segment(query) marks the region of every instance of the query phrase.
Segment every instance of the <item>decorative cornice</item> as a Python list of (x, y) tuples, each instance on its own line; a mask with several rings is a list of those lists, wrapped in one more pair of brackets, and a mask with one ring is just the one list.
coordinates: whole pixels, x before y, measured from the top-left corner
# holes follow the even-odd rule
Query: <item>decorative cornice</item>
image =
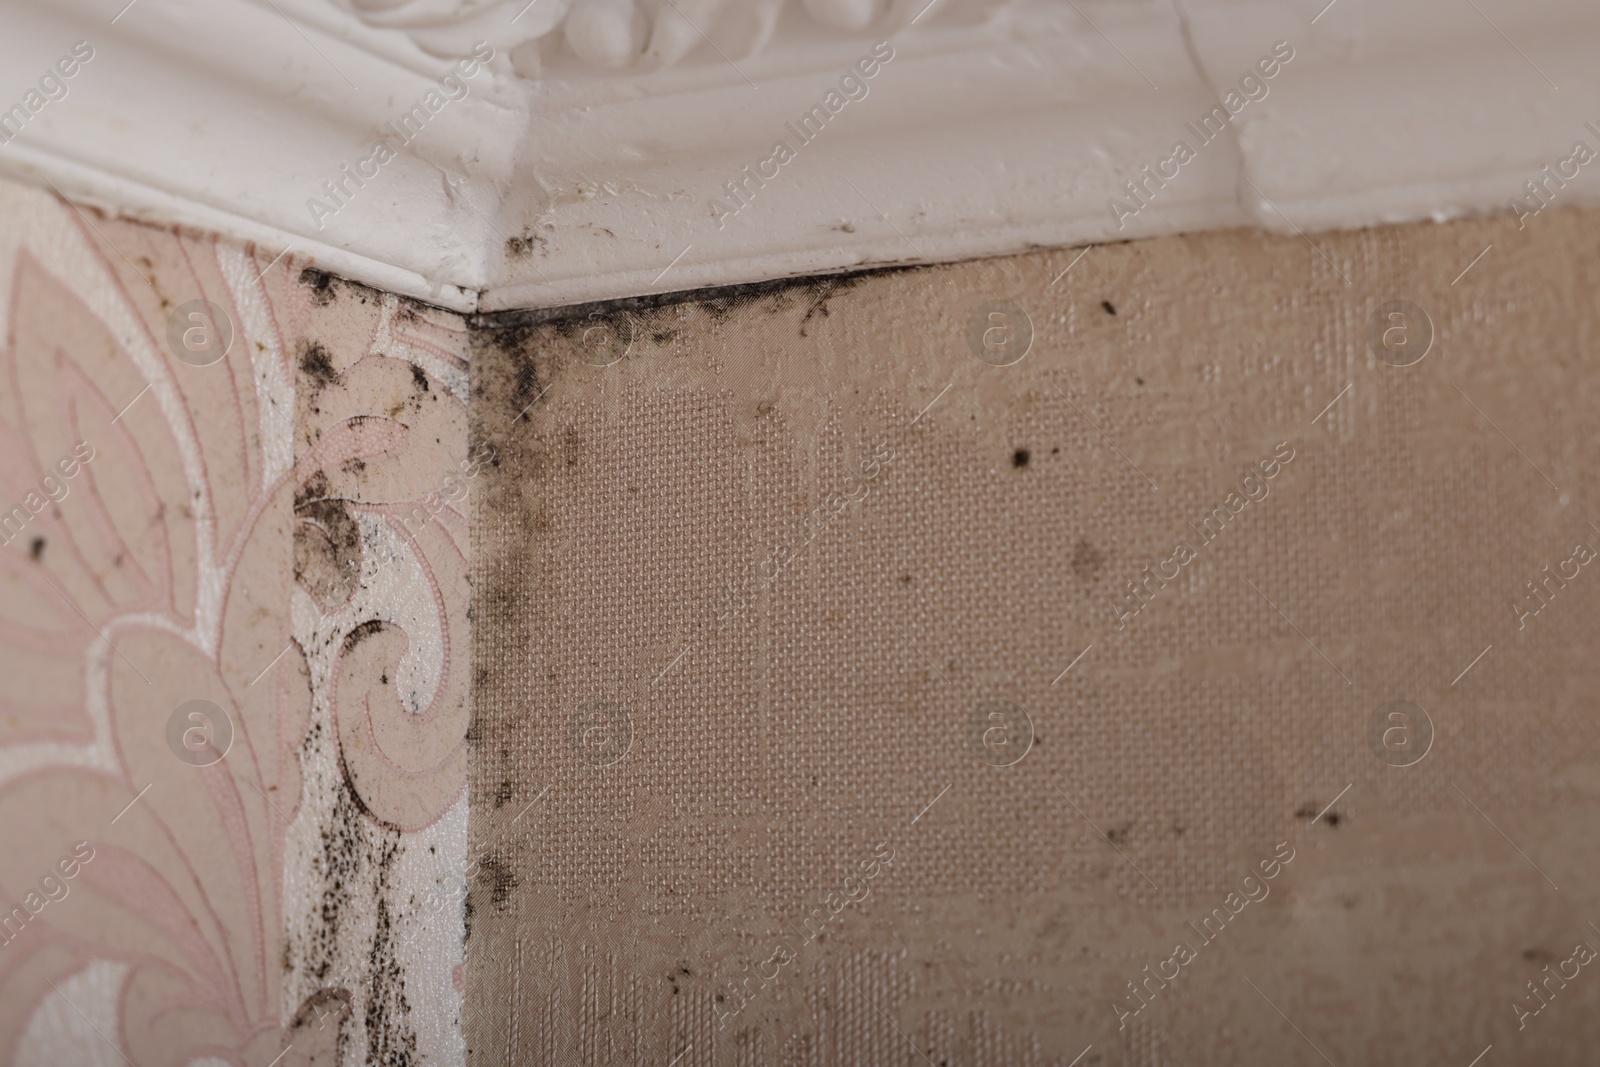
[(459, 57), (481, 40), (510, 57), (512, 68), (523, 77), (536, 78), (563, 67), (563, 58), (572, 58), (593, 69), (652, 69), (674, 65), (698, 50), (707, 62), (744, 60), (768, 47), (784, 18), (804, 17), (823, 30), (851, 36), (869, 33), (887, 37), (920, 22), (970, 21), (988, 9), (1013, 0), (661, 0), (325, 0), (372, 28), (404, 33), (424, 52), (437, 57)]
[[(1550, 0), (1509, 14), (1497, 1), (1417, 0), (1400, 7), (1362, 0), (978, 0), (812, 0), (573, 0), (282, 0), (140, 0), (108, 19), (101, 0), (5, 1), (0, 69), (48, 74), (78, 39), (92, 42), (96, 56), (0, 150), (0, 168), (117, 212), (196, 225), (306, 256), (332, 272), (462, 310), (547, 306), (878, 265), (922, 263), (1250, 223), (1286, 232), (1509, 209), (1543, 167), (1563, 161), (1600, 115), (1599, 10), (1585, 0)], [(1551, 189), (1561, 203), (1594, 197), (1582, 175)], [(1217, 137), (1199, 129), (1230, 94), (1239, 101)], [(1293, 51), (1270, 78), (1255, 73), (1279, 46)], [(1179, 140), (1194, 158), (1174, 161)]]

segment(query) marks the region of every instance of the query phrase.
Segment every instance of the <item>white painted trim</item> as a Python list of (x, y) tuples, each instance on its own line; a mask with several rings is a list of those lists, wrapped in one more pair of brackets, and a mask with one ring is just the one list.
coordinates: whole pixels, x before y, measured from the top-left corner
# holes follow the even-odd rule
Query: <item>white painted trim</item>
[[(1579, 0), (1413, 0), (1180, 0), (947, 0), (889, 38), (895, 55), (808, 145), (786, 132), (890, 26), (908, 22), (901, 2), (874, 28), (847, 34), (783, 7), (763, 49), (726, 58), (709, 44), (606, 72), (544, 40), (533, 80), (524, 44), (503, 50), (406, 150), (318, 230), (306, 202), (448, 71), (434, 31), (387, 28), (326, 0), (139, 0), (113, 23), (102, 0), (5, 1), (0, 110), (10, 107), (79, 38), (93, 42), (97, 54), (0, 154), (0, 168), (126, 214), (193, 225), (306, 256), (333, 272), (461, 310), (545, 306), (874, 265), (948, 260), (1241, 224), (1303, 231), (1498, 210), (1581, 138), (1600, 151), (1600, 65), (1600, 9)], [(1231, 125), (1119, 229), (1107, 204), (1122, 181), (1170, 154), (1174, 140), (1281, 39), (1296, 55)], [(720, 231), (708, 202), (782, 139), (796, 154)], [(1594, 200), (1588, 166), (1555, 199)], [(719, 0), (676, 1), (709, 20)], [(480, 21), (506, 0), (467, 5)]]

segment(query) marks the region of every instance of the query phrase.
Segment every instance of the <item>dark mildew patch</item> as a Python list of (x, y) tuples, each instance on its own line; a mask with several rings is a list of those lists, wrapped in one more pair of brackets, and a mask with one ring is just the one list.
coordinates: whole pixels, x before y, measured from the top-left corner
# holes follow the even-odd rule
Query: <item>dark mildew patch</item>
[(547, 241), (544, 237), (533, 234), (524, 234), (507, 238), (504, 246), (507, 257), (514, 260), (529, 258), (536, 249), (543, 246)]
[(1086, 539), (1079, 539), (1075, 546), (1071, 560), (1071, 570), (1080, 580), (1091, 581), (1096, 578), (1105, 561), (1105, 555)]
[(392, 1067), (410, 1067), (417, 1058), (417, 1034), (409, 1019), (410, 1005), (406, 996), (403, 971), (396, 957), (396, 928), (383, 895), (387, 888), (392, 861), (399, 848), (397, 840), (382, 855), (379, 870), (376, 929), (370, 952), (365, 1003), (367, 1054), (364, 1062)]
[[(334, 783), (331, 809), (311, 858), (309, 874), (321, 897), (317, 908), (289, 935), (284, 948), (284, 968), (317, 986), (303, 1002), (293, 1025), (304, 1029), (303, 1019), (316, 1005), (319, 1017), (334, 1021), (329, 1010), (338, 1011), (337, 1022), (347, 1022), (355, 989), (360, 988), (367, 1047), (363, 1062), (406, 1065), (416, 1062), (416, 1035), (395, 950), (396, 923), (384, 898), (404, 846), (401, 832), (373, 821), (350, 783), (341, 777)], [(311, 726), (301, 747), (301, 763), (313, 766), (333, 739), (319, 721)], [(340, 1025), (337, 1062), (348, 1062), (350, 1030)], [(371, 930), (358, 941), (353, 933), (367, 928)]]
[(337, 380), (338, 373), (326, 348), (321, 343), (305, 340), (300, 343), (299, 356), (299, 366), (302, 375), (309, 380), (314, 390), (318, 391)]
[[(529, 741), (564, 729), (574, 708), (526, 698), (529, 686), (551, 692), (568, 690), (572, 665), (544, 652), (554, 599), (545, 591), (567, 585), (591, 538), (609, 538), (613, 531), (574, 524), (570, 501), (615, 493), (622, 501), (644, 501), (661, 487), (617, 457), (641, 441), (644, 421), (707, 418), (704, 434), (728, 433), (756, 465), (770, 464), (788, 424), (867, 408), (865, 380), (851, 380), (838, 397), (825, 397), (826, 374), (787, 358), (786, 353), (822, 348), (842, 367), (865, 368), (871, 359), (850, 349), (857, 306), (876, 312), (875, 277), (881, 271), (650, 296), (568, 307), (478, 314), (469, 320), (469, 451), (492, 450), (471, 486), (472, 696), (467, 738), (467, 849), (477, 865), (467, 878), (464, 1030), (469, 1046), (501, 1048), (489, 1034), (503, 1019), (505, 955), (536, 896), (542, 906), (553, 883), (540, 862), (570, 841), (539, 841), (535, 820), (569, 818), (552, 813), (570, 788), (563, 775), (586, 775), (570, 787), (586, 790), (604, 775), (599, 795), (584, 804), (606, 820), (617, 798), (635, 792), (628, 777), (644, 757), (639, 743), (619, 762), (601, 767), (577, 758), (568, 746)], [(661, 889), (629, 868), (613, 888), (604, 872), (577, 892), (602, 900), (615, 892), (625, 912)], [(655, 677), (689, 643), (673, 638), (672, 647), (641, 651)], [(567, 961), (559, 962), (549, 976), (555, 996), (567, 999)], [(671, 978), (687, 993), (697, 992), (687, 972), (702, 973), (697, 959)], [(750, 373), (775, 376), (770, 393), (744, 387)], [(529, 972), (525, 972), (517, 1012), (530, 1012)], [(574, 959), (587, 946), (555, 929)], [(841, 432), (877, 432), (864, 415)], [(667, 835), (670, 815), (648, 816)], [(719, 390), (739, 392), (737, 404), (726, 403)], [(779, 403), (791, 378), (790, 407)], [(866, 456), (879, 437), (859, 445)]]
[(333, 288), (334, 277), (327, 272), (310, 267), (303, 269), (299, 277), (300, 284), (310, 290), (312, 301), (319, 306), (325, 306), (333, 301), (335, 294)]
[(498, 856), (491, 855), (483, 858), (480, 862), (479, 881), (487, 884), (491, 891), (490, 903), (497, 908), (503, 905), (509, 898), (511, 892), (518, 884), (516, 876), (509, 863)]
[(385, 628), (384, 620), (370, 619), (354, 627), (343, 640), (340, 654), (347, 655), (362, 642), (372, 635), (382, 632)]

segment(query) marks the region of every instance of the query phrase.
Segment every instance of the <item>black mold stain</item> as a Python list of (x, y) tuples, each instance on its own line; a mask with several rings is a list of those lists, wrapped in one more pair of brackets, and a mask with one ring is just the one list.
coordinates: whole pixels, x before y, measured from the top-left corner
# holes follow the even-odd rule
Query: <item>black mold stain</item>
[(829, 300), (837, 294), (848, 291), (860, 285), (865, 277), (861, 275), (845, 275), (843, 276), (819, 280), (812, 292), (812, 301), (801, 321), (799, 329), (800, 336), (807, 336), (807, 327), (814, 316), (819, 315), (825, 318), (830, 315)]
[(382, 620), (372, 619), (364, 622), (352, 629), (343, 640), (341, 647), (341, 655), (347, 655), (367, 638), (384, 630), (386, 625)]
[(369, 958), (365, 1011), (367, 1046), (366, 1063), (395, 1067), (408, 1067), (417, 1061), (417, 1035), (408, 1020), (410, 1008), (405, 992), (403, 973), (395, 954), (396, 931), (384, 897), (393, 860), (399, 849), (396, 841), (386, 849), (379, 863), (376, 930)]
[(36, 536), (31, 541), (29, 545), (29, 556), (31, 560), (36, 561), (40, 560), (46, 547), (46, 538)]
[(347, 763), (341, 754), (339, 761), (339, 768), (343, 786), (347, 790), (352, 804), (361, 815), (374, 824), (396, 833), (401, 832), (401, 828), (377, 816), (367, 804), (361, 794)]
[(530, 405), (544, 391), (540, 385), (536, 369), (531, 363), (518, 368), (515, 383), (515, 393), (519, 400), (526, 399)]
[(426, 393), (431, 391), (427, 373), (418, 365), (413, 363), (411, 366), (411, 372), (415, 386), (419, 388), (422, 392)]
[(537, 246), (544, 242), (544, 238), (530, 234), (507, 237), (504, 247), (506, 256), (510, 259), (524, 259), (530, 257)]
[(1015, 468), (1024, 468), (1030, 463), (1031, 453), (1026, 449), (1017, 449), (1013, 454), (1012, 459), (1012, 463)]
[[(759, 300), (808, 294), (826, 299), (858, 286), (868, 279), (879, 275), (933, 269), (933, 265), (887, 266), (841, 274), (782, 279), (757, 283), (672, 292), (561, 307), (480, 313), (468, 319), (469, 328), (491, 332), (522, 331), (519, 340), (527, 338), (527, 327), (566, 322), (589, 322), (595, 318), (629, 312), (642, 317), (659, 309), (684, 305), (703, 305), (714, 319)], [(497, 339), (493, 344), (504, 351), (513, 347)]]
[(326, 348), (318, 342), (301, 341), (299, 357), (299, 365), (302, 375), (311, 380), (314, 392), (319, 391), (337, 380), (338, 373)]
[(325, 1029), (331, 1021), (335, 1029), (337, 1045), (342, 1046), (344, 1039), (344, 1025), (351, 1016), (353, 996), (350, 990), (342, 988), (324, 987), (313, 992), (304, 999), (287, 1026), (287, 1046), (294, 1049), (299, 1045), (302, 1035), (313, 1029), (320, 1031)]
[(1101, 307), (1109, 314), (1115, 316), (1117, 313), (1113, 304), (1108, 300), (1102, 302)]
[[(285, 947), (284, 967), (289, 971), (297, 970), (326, 985), (340, 951), (340, 933), (347, 937), (357, 892), (366, 900), (365, 882), (376, 874), (379, 920), (369, 952), (370, 973), (366, 981), (368, 1039), (369, 1061), (399, 1065), (414, 1062), (415, 1033), (405, 1021), (410, 1007), (405, 1002), (392, 947), (393, 928), (381, 895), (388, 889), (388, 876), (402, 848), (399, 831), (372, 824), (348, 779), (335, 783), (332, 809), (312, 860), (312, 876), (321, 889), (321, 898), (307, 933), (293, 937)], [(317, 722), (308, 731), (301, 750), (303, 759), (332, 742), (323, 723)], [(349, 992), (328, 986), (308, 999), (306, 1004), (350, 1003)], [(348, 1060), (349, 1031), (341, 1026), (338, 1040), (339, 1062)], [(306, 1013), (303, 1005), (297, 1021)], [(373, 1051), (373, 1041), (382, 1047)], [(373, 1005), (381, 1014), (373, 1016)]]
[(480, 877), (488, 882), (491, 888), (490, 904), (499, 907), (507, 901), (512, 890), (519, 884), (515, 874), (508, 862), (491, 854), (480, 861)]
[[(1315, 820), (1318, 814), (1319, 809), (1311, 804), (1306, 804), (1297, 809), (1294, 813), (1296, 817), (1304, 819)], [(1337, 812), (1329, 811), (1323, 820), (1331, 827), (1337, 828), (1342, 818)]]
[(303, 269), (299, 277), (300, 284), (310, 289), (313, 302), (319, 306), (325, 306), (333, 301), (335, 295), (332, 284), (333, 276), (327, 272), (310, 267)]

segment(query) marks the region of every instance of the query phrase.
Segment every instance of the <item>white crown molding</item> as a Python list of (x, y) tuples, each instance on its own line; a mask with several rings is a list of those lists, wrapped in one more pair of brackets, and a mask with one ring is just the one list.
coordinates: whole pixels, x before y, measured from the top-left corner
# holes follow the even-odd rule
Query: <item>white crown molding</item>
[[(1582, 0), (1421, 0), (1401, 7), (1377, 0), (1135, 0), (940, 0), (923, 15), (911, 0), (535, 0), (134, 0), (59, 0), (51, 6), (4, 0), (0, 60), (0, 111), (17, 104), (79, 39), (96, 53), (0, 152), (0, 168), (118, 212), (202, 227), (300, 255), (345, 276), (463, 310), (554, 305), (875, 265), (930, 262), (1242, 224), (1305, 230), (1499, 210), (1581, 139), (1600, 151), (1600, 66), (1600, 11)], [(412, 108), (479, 39), (496, 51), (414, 139), (335, 212), (315, 218), (307, 202), (370, 154), (370, 145)], [(1210, 145), (1186, 131), (1279, 40), (1295, 54)], [(790, 128), (883, 38), (894, 54), (807, 144)], [(1107, 203), (1125, 181), (1170, 156), (1179, 137), (1195, 143), (1196, 155), (1139, 210), (1118, 220)], [(778, 171), (737, 210), (724, 187), (748, 167)], [(1553, 194), (1558, 201), (1592, 199), (1590, 167)], [(782, 140), (794, 158), (766, 163)]]

